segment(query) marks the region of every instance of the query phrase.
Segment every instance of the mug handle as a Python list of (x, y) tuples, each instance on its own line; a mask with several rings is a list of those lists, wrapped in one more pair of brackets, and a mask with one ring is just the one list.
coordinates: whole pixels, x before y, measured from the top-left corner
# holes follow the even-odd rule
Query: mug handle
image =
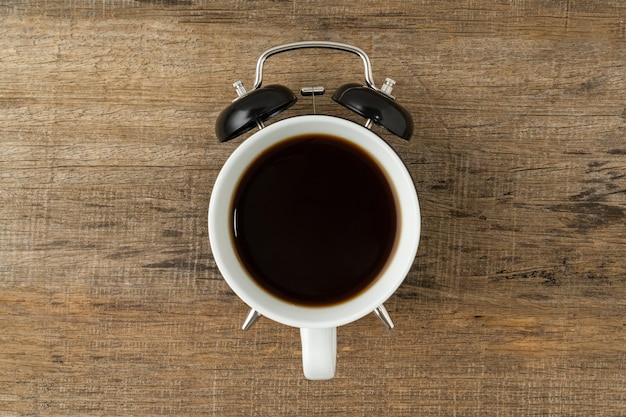
[(310, 380), (328, 380), (334, 377), (336, 365), (336, 327), (330, 328), (300, 328), (302, 347), (302, 352), (303, 368), (305, 377)]

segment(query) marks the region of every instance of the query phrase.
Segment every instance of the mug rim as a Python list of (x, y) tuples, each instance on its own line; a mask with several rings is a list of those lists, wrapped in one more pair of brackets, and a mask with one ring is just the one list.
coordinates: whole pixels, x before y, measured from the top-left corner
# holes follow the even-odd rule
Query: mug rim
[[(413, 181), (405, 165), (393, 149), (379, 136), (363, 126), (349, 120), (333, 116), (321, 115), (304, 115), (281, 120), (256, 132), (237, 147), (227, 160), (217, 176), (210, 198), (208, 214), (208, 224), (210, 245), (217, 266), (226, 282), (239, 298), (260, 314), (285, 325), (303, 328), (323, 328), (340, 326), (356, 320), (368, 314), (388, 299), (403, 282), (414, 261), (418, 246), (421, 226), (419, 202)], [(393, 254), (383, 271), (368, 287), (356, 295), (338, 303), (320, 306), (296, 304), (275, 296), (255, 282), (240, 262), (234, 244), (230, 226), (233, 195), (242, 175), (261, 152), (277, 143), (296, 136), (315, 133), (337, 136), (358, 146), (377, 162), (392, 184), (399, 208), (400, 227)]]

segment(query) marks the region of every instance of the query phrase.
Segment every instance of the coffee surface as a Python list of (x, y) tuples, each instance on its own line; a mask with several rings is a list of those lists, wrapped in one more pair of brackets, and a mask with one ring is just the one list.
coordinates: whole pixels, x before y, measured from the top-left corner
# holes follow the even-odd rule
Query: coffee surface
[(398, 221), (394, 193), (385, 175), (374, 160), (361, 149), (340, 138), (321, 135), (305, 135), (292, 138), (273, 146), (257, 158), (248, 168), (241, 179), (233, 201), (233, 233), (235, 245), (241, 262), (253, 278), (265, 289), (276, 296), (294, 303), (309, 305), (325, 305), (337, 303), (355, 296), (375, 279), (384, 267), (394, 248)]

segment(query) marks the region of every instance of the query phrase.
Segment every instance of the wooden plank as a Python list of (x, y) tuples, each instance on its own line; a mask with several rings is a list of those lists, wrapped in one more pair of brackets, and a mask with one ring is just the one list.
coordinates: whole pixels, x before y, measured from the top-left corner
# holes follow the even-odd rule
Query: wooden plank
[[(249, 415), (622, 416), (626, 389), (626, 267), (622, 259), (626, 237), (626, 104), (626, 7), (618, 2), (376, 1), (275, 1), (237, 2), (233, 1), (0, 2), (0, 296), (0, 415)], [(225, 159), (247, 136), (219, 145), (213, 134), (215, 119), (235, 95), (230, 83), (240, 78), (251, 87), (257, 55), (277, 43), (324, 38), (354, 44), (369, 53), (378, 85), (388, 76), (398, 81), (393, 93), (415, 118), (417, 132), (408, 144), (377, 130), (400, 154), (416, 182), (422, 208), (422, 237), (417, 259), (403, 286), (386, 304), (397, 326), (390, 333), (372, 316), (340, 328), (337, 378), (323, 383), (302, 379), (298, 331), (263, 319), (245, 334), (238, 329), (247, 311), (221, 278), (209, 248), (206, 213), (213, 183)], [(334, 51), (301, 51), (273, 57), (266, 63), (266, 82), (290, 86), (324, 85), (329, 93), (316, 100), (316, 111), (362, 121), (333, 103), (329, 94), (345, 82), (363, 82), (359, 58)], [(303, 97), (283, 118), (312, 112), (311, 99)]]

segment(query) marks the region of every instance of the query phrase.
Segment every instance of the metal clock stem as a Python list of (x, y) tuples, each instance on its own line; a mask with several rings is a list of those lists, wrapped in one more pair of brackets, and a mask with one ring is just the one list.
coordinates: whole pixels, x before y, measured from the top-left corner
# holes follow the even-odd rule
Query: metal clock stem
[(261, 314), (256, 311), (257, 310), (251, 309), (246, 318), (242, 326), (242, 330), (246, 331), (247, 330), (261, 317)]
[(384, 306), (382, 304), (374, 310), (375, 314), (388, 329), (393, 329), (394, 325), (389, 314)]

